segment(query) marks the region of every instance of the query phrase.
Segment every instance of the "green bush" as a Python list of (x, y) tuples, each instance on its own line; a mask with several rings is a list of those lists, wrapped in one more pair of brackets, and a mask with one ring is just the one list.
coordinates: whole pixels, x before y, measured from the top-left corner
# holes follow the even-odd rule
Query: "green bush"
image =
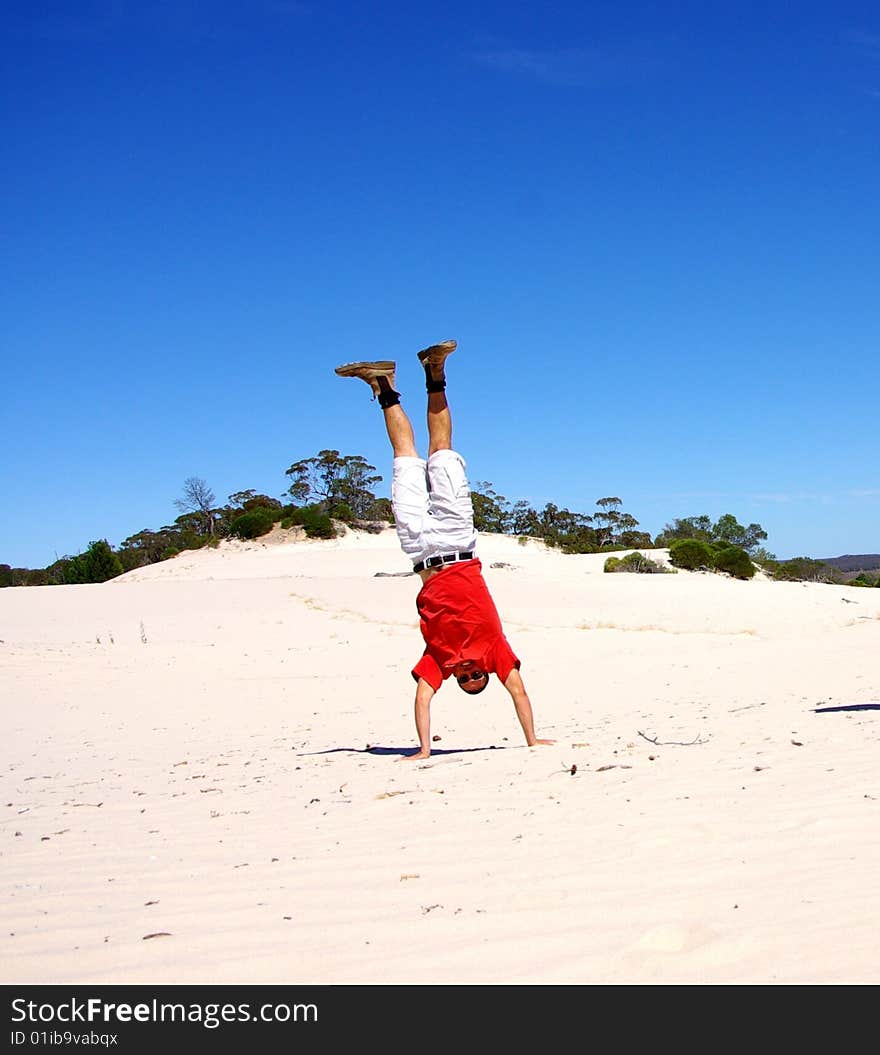
[(697, 539), (682, 539), (673, 542), (670, 547), (670, 562), (673, 566), (689, 570), (696, 570), (702, 568), (713, 568), (715, 560), (715, 554), (712, 549), (707, 543)]
[(268, 533), (272, 528), (275, 521), (272, 510), (265, 507), (258, 507), (233, 520), (230, 526), (230, 534), (243, 539), (252, 539), (260, 537)]
[(379, 498), (367, 509), (364, 519), (371, 520), (383, 520), (390, 523), (394, 523), (394, 518), (390, 499), (386, 498)]
[(774, 579), (780, 581), (806, 581), (842, 584), (842, 573), (833, 567), (815, 559), (804, 557), (799, 557), (783, 562), (776, 562), (770, 565), (768, 569)]
[(716, 553), (714, 562), (716, 570), (725, 572), (739, 579), (751, 579), (755, 573), (755, 568), (746, 552), (739, 547), (731, 546)]
[(662, 573), (663, 569), (661, 565), (639, 552), (633, 552), (621, 559), (619, 571), (623, 571), (644, 574)]
[(336, 538), (336, 532), (329, 515), (316, 506), (304, 506), (296, 508), (280, 522), (283, 528), (289, 528), (293, 526), (303, 526), (309, 538)]
[(354, 513), (348, 504), (340, 501), (333, 504), (328, 510), (328, 516), (343, 522), (349, 524), (356, 519)]
[(604, 564), (604, 572), (649, 574), (662, 573), (666, 570), (662, 565), (638, 552), (630, 552), (624, 558), (609, 557)]

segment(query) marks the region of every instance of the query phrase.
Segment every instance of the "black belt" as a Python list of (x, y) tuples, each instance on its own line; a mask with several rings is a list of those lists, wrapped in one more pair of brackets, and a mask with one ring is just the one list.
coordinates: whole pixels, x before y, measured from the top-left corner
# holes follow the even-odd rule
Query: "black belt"
[(455, 562), (472, 560), (474, 555), (473, 552), (457, 552), (428, 558), (415, 564), (413, 568), (413, 572), (420, 572), (424, 570)]

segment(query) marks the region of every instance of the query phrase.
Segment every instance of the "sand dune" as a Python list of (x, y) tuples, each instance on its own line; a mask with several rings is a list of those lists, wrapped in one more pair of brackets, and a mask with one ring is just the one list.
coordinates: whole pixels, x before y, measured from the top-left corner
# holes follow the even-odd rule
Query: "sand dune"
[(447, 685), (433, 703), (435, 753), (427, 763), (397, 761), (414, 742), (410, 667), (422, 651), (415, 610), (416, 578), (393, 576), (406, 568), (392, 531), (319, 542), (223, 543), (99, 585), (0, 590), (0, 681), (7, 731), (3, 744), (3, 982), (820, 982), (877, 982), (874, 907), (880, 863), (880, 787), (876, 763), (880, 724), (880, 591), (761, 581), (744, 583), (713, 575), (604, 575), (602, 557), (565, 555), (509, 538), (482, 536), (480, 555), (535, 707), (539, 735), (557, 738), (556, 747), (525, 748), (508, 695), (497, 685), (473, 701)]

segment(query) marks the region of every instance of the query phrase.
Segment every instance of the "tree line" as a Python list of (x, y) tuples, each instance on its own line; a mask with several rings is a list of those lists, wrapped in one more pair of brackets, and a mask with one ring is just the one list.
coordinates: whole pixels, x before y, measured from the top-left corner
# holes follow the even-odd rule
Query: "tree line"
[(229, 494), (226, 502), (218, 505), (215, 494), (204, 479), (192, 476), (184, 482), (181, 496), (172, 502), (179, 515), (169, 524), (157, 529), (143, 528), (114, 547), (105, 539), (92, 541), (82, 553), (61, 557), (45, 568), (32, 569), (0, 564), (0, 587), (100, 583), (132, 570), (174, 557), (182, 551), (217, 545), (224, 538), (252, 539), (268, 533), (277, 522), (286, 528), (301, 525), (309, 537), (335, 537), (334, 521), (365, 524), (392, 520), (390, 499), (377, 497), (372, 490), (383, 479), (361, 455), (342, 456), (337, 450), (323, 450), (315, 456), (295, 462), (285, 471), (291, 482), (280, 499), (248, 489)]
[[(0, 563), (0, 586), (96, 583), (169, 558), (183, 551), (218, 545), (225, 538), (256, 539), (268, 533), (277, 524), (284, 528), (299, 526), (312, 538), (330, 538), (336, 535), (335, 521), (366, 528), (393, 521), (390, 499), (377, 497), (374, 490), (383, 478), (361, 455), (341, 455), (338, 450), (329, 449), (291, 464), (285, 473), (290, 482), (280, 499), (248, 489), (232, 493), (222, 505), (204, 479), (195, 476), (184, 481), (181, 496), (172, 502), (179, 513), (172, 523), (155, 530), (143, 528), (114, 547), (105, 539), (93, 540), (83, 553), (62, 557), (43, 569), (16, 568)], [(768, 536), (759, 524), (741, 525), (730, 512), (713, 521), (707, 515), (674, 519), (655, 537), (640, 529), (639, 521), (624, 509), (618, 496), (599, 497), (591, 513), (573, 511), (550, 502), (538, 510), (522, 499), (511, 503), (487, 482), (480, 482), (472, 491), (476, 530), (538, 539), (569, 554), (666, 547), (686, 538), (707, 544), (712, 554), (737, 548), (747, 560), (759, 563), (777, 578), (813, 578), (817, 581), (840, 581), (832, 574), (822, 578), (816, 564), (839, 576), (835, 570), (805, 558), (782, 563), (760, 545)]]

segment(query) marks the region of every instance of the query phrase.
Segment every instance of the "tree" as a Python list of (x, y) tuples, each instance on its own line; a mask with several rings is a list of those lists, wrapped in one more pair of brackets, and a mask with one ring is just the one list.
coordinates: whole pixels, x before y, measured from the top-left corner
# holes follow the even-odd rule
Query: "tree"
[(616, 540), (619, 545), (636, 549), (649, 549), (654, 548), (654, 543), (650, 534), (646, 532), (632, 531), (621, 531)]
[(365, 519), (372, 521), (386, 521), (390, 523), (394, 522), (393, 510), (390, 498), (380, 497), (375, 500), (373, 504), (367, 511)]
[(750, 553), (758, 547), (758, 543), (767, 539), (767, 534), (759, 524), (753, 523), (745, 527), (739, 523), (732, 514), (726, 513), (719, 518), (712, 528), (712, 541), (726, 542)]
[(183, 514), (195, 514), (198, 518), (194, 523), (198, 526), (197, 530), (199, 534), (205, 534), (214, 535), (214, 521), (213, 508), (215, 500), (214, 494), (203, 479), (195, 477), (189, 477), (184, 483), (182, 497), (174, 501), (175, 507)]
[[(613, 496), (597, 499), (596, 504), (600, 508), (600, 512), (595, 513), (591, 519), (600, 525), (595, 529), (599, 546), (611, 544), (621, 519), (622, 515), (618, 509), (623, 501), (618, 497)], [(638, 520), (632, 523), (637, 526)]]
[(383, 479), (361, 455), (341, 456), (338, 450), (321, 450), (317, 456), (294, 463), (284, 472), (292, 481), (287, 491), (297, 504), (306, 505), (316, 504), (332, 515), (335, 505), (347, 505), (355, 518), (365, 518), (377, 499), (372, 488)]
[(264, 494), (257, 493), (253, 488), (229, 494), (228, 504), (213, 511), (214, 523), (214, 534), (223, 537), (233, 534), (238, 534), (238, 530), (233, 530), (233, 525), (242, 515), (259, 510), (270, 510), (276, 520), (283, 516), (283, 507), (281, 502), (277, 499)]
[(282, 509), (282, 504), (278, 499), (256, 492), (252, 488), (244, 491), (236, 492), (229, 496), (228, 501), (231, 507), (242, 512), (249, 512), (259, 508), (265, 508), (276, 511)]
[(712, 540), (712, 522), (708, 516), (703, 516), (684, 518), (676, 518), (670, 523), (665, 525), (663, 530), (657, 537), (656, 542), (658, 546), (668, 546), (673, 542), (680, 539), (697, 539), (701, 541), (708, 542)]
[(126, 571), (145, 566), (162, 560), (164, 554), (174, 542), (179, 542), (179, 532), (168, 528), (155, 532), (149, 529), (145, 529), (127, 538), (120, 544), (118, 555)]
[(541, 534), (541, 525), (539, 516), (536, 510), (530, 506), (526, 500), (520, 500), (513, 504), (508, 523), (510, 532), (515, 535), (521, 535), (537, 536)]
[(509, 507), (506, 499), (494, 491), (491, 483), (484, 481), (477, 483), (471, 493), (475, 529), (479, 531), (505, 534), (509, 523)]
[(169, 541), (175, 549), (198, 549), (205, 545), (213, 532), (205, 533), (206, 522), (202, 513), (195, 511), (183, 514), (175, 519), (174, 525), (162, 529), (171, 533), (172, 537)]
[(71, 559), (64, 570), (64, 583), (69, 584), (100, 583), (122, 574), (124, 569), (118, 555), (114, 553), (108, 542), (104, 539), (91, 542), (87, 550)]
[(539, 534), (548, 545), (555, 546), (568, 553), (583, 553), (594, 552), (599, 548), (597, 532), (590, 525), (593, 519), (591, 516), (572, 512), (565, 508), (560, 509), (553, 503), (548, 503), (539, 515), (540, 530)]
[(656, 540), (657, 546), (669, 546), (678, 539), (696, 539), (706, 542), (723, 543), (741, 548), (751, 555), (758, 549), (758, 544), (768, 538), (767, 534), (759, 524), (753, 523), (746, 526), (741, 525), (731, 513), (725, 513), (713, 524), (709, 517), (704, 515), (686, 518), (677, 518), (670, 524), (666, 524), (663, 530)]
[(764, 547), (758, 547), (751, 553), (751, 557), (754, 562), (762, 565), (776, 561), (776, 556)]

